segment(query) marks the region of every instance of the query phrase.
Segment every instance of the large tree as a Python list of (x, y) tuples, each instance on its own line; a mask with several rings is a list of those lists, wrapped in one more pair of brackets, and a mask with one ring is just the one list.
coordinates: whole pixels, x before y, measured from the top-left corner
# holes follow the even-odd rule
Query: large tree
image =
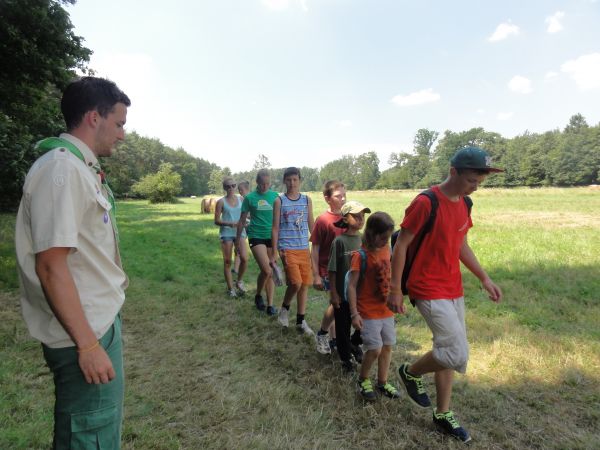
[(41, 138), (56, 134), (64, 128), (59, 106), (61, 92), (75, 75), (75, 68), (85, 72), (91, 51), (82, 45), (82, 38), (75, 35), (69, 16), (62, 5), (68, 3), (73, 4), (76, 0), (0, 0), (0, 59), (3, 63), (0, 72), (0, 210), (13, 209), (18, 203), (24, 176), (37, 155), (33, 149), (33, 143)]

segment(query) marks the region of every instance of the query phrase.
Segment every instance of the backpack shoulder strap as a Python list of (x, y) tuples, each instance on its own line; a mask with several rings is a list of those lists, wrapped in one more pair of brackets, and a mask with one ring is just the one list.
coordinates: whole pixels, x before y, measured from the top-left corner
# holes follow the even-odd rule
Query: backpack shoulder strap
[(432, 189), (428, 189), (418, 194), (425, 196), (429, 198), (431, 204), (431, 208), (428, 220), (427, 220), (422, 229), (422, 235), (427, 234), (432, 229), (436, 219), (439, 202), (435, 194)]
[(361, 247), (358, 251), (361, 257), (360, 272), (360, 277), (361, 279), (364, 275), (366, 271), (367, 265), (367, 256), (366, 251), (362, 248)]

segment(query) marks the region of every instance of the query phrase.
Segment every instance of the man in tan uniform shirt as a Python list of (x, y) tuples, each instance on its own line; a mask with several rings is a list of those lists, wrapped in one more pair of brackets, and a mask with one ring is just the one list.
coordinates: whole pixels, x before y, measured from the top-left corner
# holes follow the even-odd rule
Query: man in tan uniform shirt
[(64, 92), (60, 106), (69, 132), (57, 138), (49, 138), (38, 143), (39, 148), (47, 151), (33, 164), (26, 178), (16, 224), (16, 252), (21, 285), (21, 301), (23, 317), (32, 336), (41, 341), (45, 358), (54, 376), (56, 401), (55, 405), (54, 448), (119, 448), (122, 418), (123, 382), (120, 310), (124, 301), (127, 278), (122, 268), (118, 247), (118, 234), (114, 214), (114, 199), (102, 173), (97, 157), (111, 155), (116, 144), (124, 139), (124, 128), (129, 98), (111, 81), (93, 77), (84, 77), (70, 84)]

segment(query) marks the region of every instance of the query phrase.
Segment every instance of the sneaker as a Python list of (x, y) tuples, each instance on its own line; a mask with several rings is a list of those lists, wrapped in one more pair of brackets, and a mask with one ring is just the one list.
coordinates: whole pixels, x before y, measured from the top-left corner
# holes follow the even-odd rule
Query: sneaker
[(308, 336), (312, 336), (316, 333), (310, 328), (305, 320), (303, 320), (301, 324), (296, 324), (296, 328), (298, 332), (303, 333), (303, 334)]
[(328, 344), (331, 351), (332, 352), (338, 351), (337, 350), (337, 342), (335, 338), (334, 338), (330, 340), (329, 340)]
[(408, 373), (407, 369), (410, 365), (407, 363), (403, 363), (399, 369), (399, 375), (405, 387), (409, 397), (414, 404), (422, 408), (427, 408), (431, 406), (431, 402), (424, 388), (422, 376), (415, 376)]
[(255, 298), (255, 304), (257, 309), (261, 311), (264, 311), (265, 309), (265, 305), (263, 297), (260, 295), (256, 295)]
[(231, 298), (236, 298), (237, 296), (237, 295), (234, 289), (231, 289), (227, 290), (227, 295)]
[(367, 378), (363, 380), (358, 380), (358, 391), (363, 398), (368, 401), (375, 401), (377, 397), (375, 392), (374, 392), (372, 384), (370, 379)]
[(247, 292), (243, 281), (237, 281), (236, 284), (236, 288), (239, 295), (245, 295)]
[(323, 354), (331, 354), (331, 349), (329, 345), (329, 339), (328, 334), (317, 334), (316, 337), (316, 348), (318, 353)]
[(377, 384), (377, 390), (383, 395), (389, 398), (395, 399), (400, 398), (400, 393), (395, 386), (391, 384), (387, 382), (383, 384)]
[(448, 434), (453, 437), (465, 443), (471, 441), (471, 437), (468, 432), (464, 428), (460, 426), (457, 420), (456, 420), (452, 411), (449, 411), (445, 413), (437, 413), (434, 409), (433, 416), (433, 421), (436, 427), (440, 432)]
[(363, 352), (360, 346), (358, 345), (351, 344), (350, 347), (351, 354), (353, 355), (357, 363), (362, 363), (363, 356)]
[(272, 316), (276, 315), (278, 311), (276, 310), (278, 309), (273, 306), (269, 305), (266, 309), (266, 313), (268, 316)]
[(284, 327), (289, 327), (289, 312), (286, 308), (282, 307), (279, 312), (278, 319), (277, 319), (280, 324)]

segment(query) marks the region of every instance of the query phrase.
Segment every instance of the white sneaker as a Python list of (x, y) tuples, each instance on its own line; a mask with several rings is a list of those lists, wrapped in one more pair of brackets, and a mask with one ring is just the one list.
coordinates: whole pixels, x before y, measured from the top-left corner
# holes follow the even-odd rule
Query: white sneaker
[(281, 308), (278, 317), (278, 322), (284, 327), (289, 327), (289, 312), (286, 308), (282, 307)]
[(231, 298), (237, 298), (237, 295), (234, 289), (231, 289), (227, 291), (228, 296)]
[(301, 324), (297, 324), (296, 326), (297, 330), (305, 335), (309, 336), (313, 336), (314, 334), (313, 330), (309, 327), (305, 320), (303, 320)]
[(321, 335), (317, 334), (316, 337), (316, 348), (318, 353), (323, 354), (331, 354), (331, 349), (329, 345), (329, 335), (327, 334)]
[(241, 295), (245, 295), (247, 292), (243, 281), (237, 281), (236, 283), (236, 287), (239, 294)]

